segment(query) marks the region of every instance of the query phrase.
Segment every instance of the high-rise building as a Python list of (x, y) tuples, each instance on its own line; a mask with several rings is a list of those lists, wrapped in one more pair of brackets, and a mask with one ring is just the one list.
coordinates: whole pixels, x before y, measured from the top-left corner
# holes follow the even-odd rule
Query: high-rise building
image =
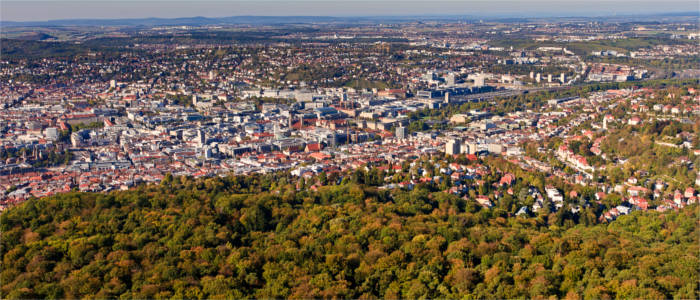
[(548, 74), (547, 81), (548, 79), (548, 83), (551, 83), (552, 81), (552, 77), (553, 79), (552, 74)]
[(401, 126), (396, 128), (396, 135), (397, 139), (401, 139), (402, 140), (407, 138), (408, 136), (408, 131), (406, 127)]
[(450, 93), (448, 92), (445, 93), (444, 103), (449, 104), (450, 102)]
[(566, 83), (566, 77), (565, 73), (561, 73), (560, 76), (560, 81), (562, 84)]
[(206, 143), (206, 139), (205, 132), (202, 130), (198, 130), (197, 133), (197, 137), (196, 141), (199, 147), (201, 147), (205, 145)]
[(274, 128), (274, 133), (275, 139), (282, 139), (285, 137), (284, 133), (280, 128), (279, 123), (275, 123)]
[(456, 139), (450, 139), (446, 144), (446, 154), (451, 155), (458, 155), (460, 152), (460, 141)]
[(536, 77), (535, 79), (537, 83), (540, 83), (541, 81), (541, 75), (542, 74), (538, 73), (537, 72)]
[(472, 154), (469, 152), (470, 148), (470, 143), (465, 143), (461, 145), (460, 146), (460, 153), (465, 154)]
[(473, 143), (468, 143), (464, 146), (466, 146), (466, 150), (464, 152), (468, 154), (476, 154), (477, 150), (478, 152), (477, 144), (472, 142)]

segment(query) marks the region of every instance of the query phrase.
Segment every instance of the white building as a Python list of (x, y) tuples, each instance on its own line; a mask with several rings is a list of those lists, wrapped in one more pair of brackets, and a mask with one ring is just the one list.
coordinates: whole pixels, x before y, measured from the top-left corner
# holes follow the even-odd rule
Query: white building
[(460, 141), (456, 139), (450, 139), (446, 144), (446, 154), (451, 155), (456, 155), (460, 153)]

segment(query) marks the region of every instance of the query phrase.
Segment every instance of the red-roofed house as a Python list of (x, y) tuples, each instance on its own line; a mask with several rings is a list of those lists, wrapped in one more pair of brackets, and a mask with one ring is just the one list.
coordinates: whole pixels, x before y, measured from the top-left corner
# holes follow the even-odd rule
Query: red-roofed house
[(695, 193), (695, 191), (692, 187), (688, 187), (685, 191), (684, 193), (684, 197), (687, 198), (693, 197)]
[(318, 143), (309, 143), (311, 144), (307, 144), (305, 148), (305, 152), (317, 152), (322, 150), (322, 144)]
[(512, 174), (509, 173), (505, 175), (500, 179), (500, 185), (511, 185), (515, 180), (515, 176)]
[(311, 157), (315, 159), (320, 161), (321, 160), (330, 159), (331, 157), (331, 155), (326, 153), (320, 152), (316, 152), (309, 154), (309, 157)]

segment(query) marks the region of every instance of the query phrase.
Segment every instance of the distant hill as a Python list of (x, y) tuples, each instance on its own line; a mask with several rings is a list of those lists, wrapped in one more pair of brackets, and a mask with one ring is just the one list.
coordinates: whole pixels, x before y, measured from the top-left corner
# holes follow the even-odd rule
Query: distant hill
[(24, 22), (10, 21), (0, 21), (0, 27), (30, 27), (53, 26), (195, 26), (248, 24), (257, 25), (328, 23), (367, 23), (433, 21), (473, 21), (486, 20), (506, 23), (517, 22), (523, 22), (531, 20), (561, 20), (569, 18), (590, 20), (633, 21), (645, 21), (654, 20), (654, 17), (665, 18), (690, 17), (697, 17), (697, 12), (677, 12), (649, 15), (587, 16), (558, 17), (544, 16), (502, 15), (498, 16), (458, 15), (379, 16), (349, 17), (315, 16), (233, 16), (216, 18), (202, 17), (203, 16), (180, 18), (144, 18), (122, 19), (67, 19), (43, 21), (28, 21)]
[(53, 36), (45, 33), (37, 32), (29, 32), (27, 33), (17, 37), (15, 37), (15, 39), (20, 40), (41, 41), (52, 39), (53, 39), (57, 38)]
[(19, 22), (7, 21), (0, 22), (0, 26), (16, 27), (19, 26), (190, 26), (248, 24), (278, 24), (328, 22), (346, 22), (360, 20), (356, 18), (325, 17), (319, 16), (291, 16), (287, 17), (267, 16), (234, 16), (230, 17), (214, 18), (200, 17), (178, 18), (152, 18), (130, 19), (73, 19), (42, 21)]
[(38, 34), (21, 39), (0, 39), (0, 53), (4, 59), (32, 58), (61, 57), (65, 58), (88, 54), (89, 52), (114, 53), (118, 53), (118, 48), (111, 46), (98, 43), (79, 44), (71, 42), (44, 41), (52, 36), (45, 34)]

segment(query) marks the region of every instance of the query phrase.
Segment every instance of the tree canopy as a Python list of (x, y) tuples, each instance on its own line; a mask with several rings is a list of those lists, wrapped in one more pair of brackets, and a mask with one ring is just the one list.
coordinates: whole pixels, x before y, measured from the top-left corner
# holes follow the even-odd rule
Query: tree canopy
[(698, 207), (694, 204), (680, 211), (631, 213), (609, 224), (558, 226), (539, 218), (510, 217), (500, 209), (481, 209), (472, 201), (441, 192), (432, 192), (419, 186), (412, 190), (385, 190), (354, 183), (318, 187), (318, 191), (297, 190), (291, 177), (258, 176), (197, 179), (167, 176), (161, 184), (108, 193), (71, 193), (31, 200), (5, 211), (0, 218), (2, 234), (2, 298), (245, 298), (367, 298), (540, 298), (552, 296), (562, 298), (698, 298)]

